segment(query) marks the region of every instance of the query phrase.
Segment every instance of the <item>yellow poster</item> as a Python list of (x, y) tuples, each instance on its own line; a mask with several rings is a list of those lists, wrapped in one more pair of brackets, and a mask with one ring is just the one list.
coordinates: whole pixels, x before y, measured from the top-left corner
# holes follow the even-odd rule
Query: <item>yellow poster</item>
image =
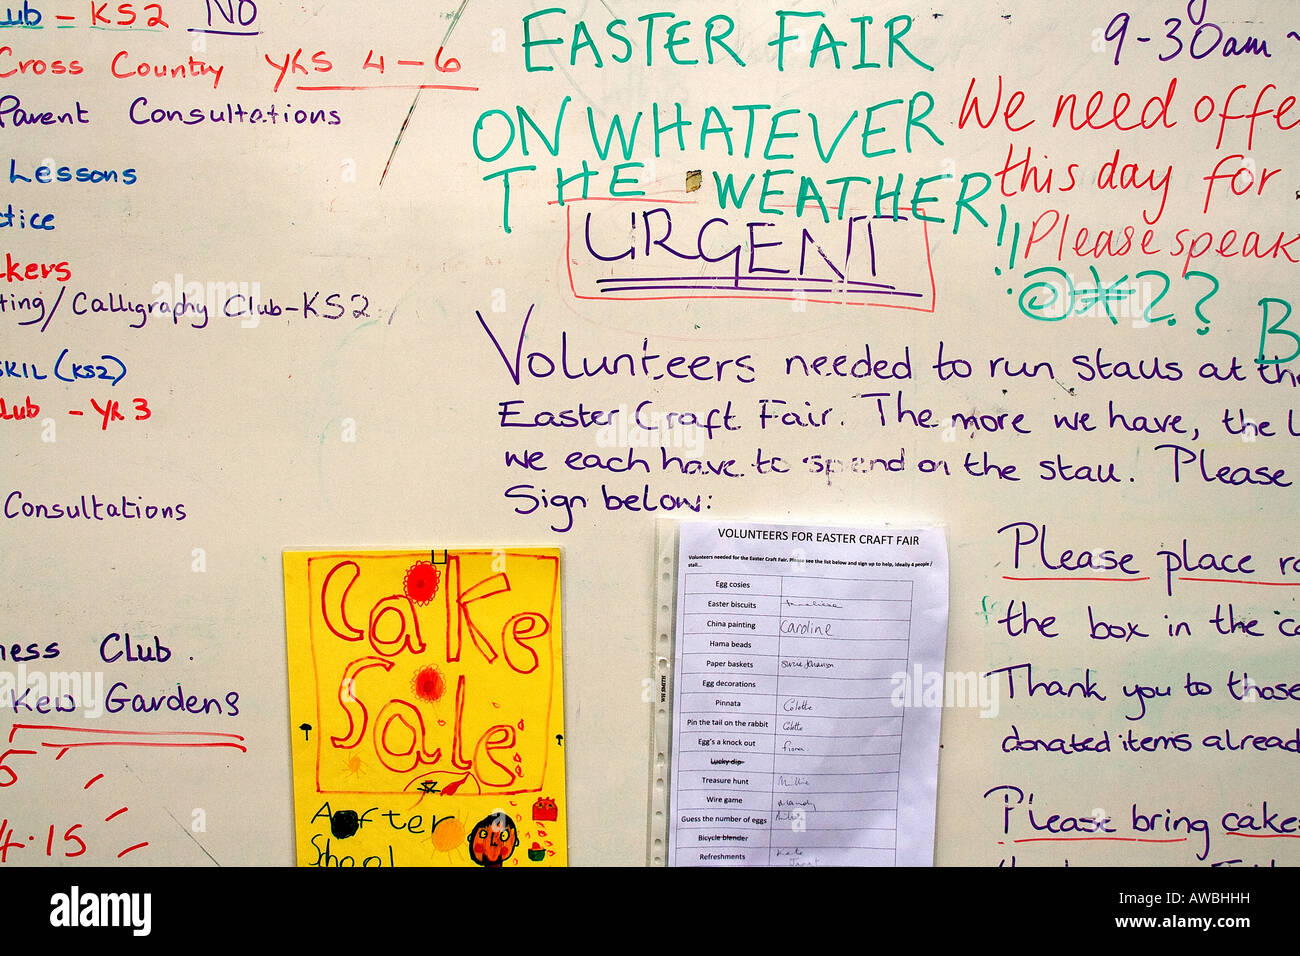
[(415, 552), (285, 552), (284, 562), (297, 858), (300, 866), (553, 866), (566, 864), (560, 577), (559, 551), (554, 549), (483, 549)]

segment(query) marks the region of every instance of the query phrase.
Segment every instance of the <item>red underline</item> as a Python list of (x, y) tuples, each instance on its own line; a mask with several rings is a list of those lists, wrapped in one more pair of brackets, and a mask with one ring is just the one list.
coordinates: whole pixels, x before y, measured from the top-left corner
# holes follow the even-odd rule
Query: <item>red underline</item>
[(167, 736), (171, 735), (190, 736), (206, 736), (227, 737), (242, 741), (244, 737), (236, 733), (191, 730), (158, 730), (154, 731), (107, 729), (96, 729), (62, 725), (37, 725), (17, 723), (12, 726), (9, 742), (13, 742), (13, 731), (20, 729), (68, 731), (74, 733), (125, 735), (134, 736)]
[(1216, 583), (1245, 584), (1263, 586), (1296, 587), (1300, 586), (1300, 582), (1281, 582), (1233, 579), (1207, 578), (1181, 576), (1176, 579), (1182, 581)]
[(1300, 834), (1251, 834), (1232, 831), (1225, 831), (1226, 835), (1241, 837), (1245, 838), (1264, 839), (1281, 838), (1300, 839)]
[(144, 741), (86, 741), (84, 742), (42, 742), (41, 746), (53, 749), (60, 749), (60, 756), (70, 748), (109, 746), (171, 748), (181, 747), (188, 748), (199, 748), (232, 747), (247, 753), (247, 748), (243, 745), (238, 743), (225, 741), (213, 742), (166, 742)]
[(132, 851), (146, 847), (150, 844), (146, 841), (127, 848), (117, 854), (117, 858), (121, 858)]
[(698, 200), (669, 199), (656, 196), (649, 195), (636, 197), (617, 197), (591, 196), (562, 200), (548, 200), (546, 205), (576, 205), (583, 202), (615, 202), (648, 204), (652, 203), (675, 204), (689, 204), (694, 205), (698, 204)]
[(1088, 577), (1066, 576), (1026, 577), (1003, 575), (1004, 580), (1025, 582), (1040, 581), (1078, 581), (1101, 582), (1115, 582), (1119, 583), (1145, 581), (1151, 580), (1149, 576), (1133, 577)]
[[(1064, 576), (1025, 577), (1002, 575), (1003, 580), (1023, 582), (1046, 581), (1130, 582), (1145, 581), (1151, 580), (1150, 576), (1120, 577), (1086, 577)], [(1300, 581), (1267, 581), (1200, 577), (1178, 576), (1177, 580), (1185, 582), (1239, 584), (1262, 586), (1285, 587), (1300, 587)]]
[(390, 85), (346, 85), (296, 86), (295, 89), (299, 91), (354, 91), (377, 90), (440, 90), (463, 91), (479, 91), (479, 87), (435, 84), (394, 84)]
[(1013, 843), (1037, 842), (1067, 842), (1090, 841), (1110, 841), (1156, 843), (1165, 843), (1186, 842), (1188, 838), (1177, 838), (1165, 839), (1143, 838), (1107, 837), (1092, 836), (1094, 837), (1058, 837), (1024, 838), (1014, 840)]

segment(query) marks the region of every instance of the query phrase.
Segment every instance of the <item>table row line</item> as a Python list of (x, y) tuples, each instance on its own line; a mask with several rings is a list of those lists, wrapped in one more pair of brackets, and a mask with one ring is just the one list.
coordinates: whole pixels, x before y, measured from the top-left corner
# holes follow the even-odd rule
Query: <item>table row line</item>
[(834, 603), (849, 600), (882, 600), (911, 601), (914, 586), (909, 580), (865, 580), (858, 578), (832, 578), (819, 575), (746, 573), (734, 574), (726, 572), (687, 570), (681, 592), (686, 596), (712, 594), (717, 601), (723, 599), (743, 603), (765, 596)]
[(815, 779), (796, 776), (792, 778), (807, 782), (805, 787), (777, 787), (777, 782), (786, 774), (759, 774), (739, 775), (738, 779), (747, 781), (754, 785), (705, 785), (704, 780), (726, 779), (708, 771), (682, 774), (677, 791), (678, 804), (673, 810), (680, 816), (690, 810), (689, 816), (699, 816), (698, 810), (712, 815), (723, 810), (769, 811), (779, 819), (784, 815), (789, 819), (808, 820), (817, 815), (823, 825), (834, 825), (836, 820), (843, 820), (838, 814), (876, 811), (892, 813), (896, 810), (897, 793), (890, 789), (846, 789), (835, 791), (814, 790)]

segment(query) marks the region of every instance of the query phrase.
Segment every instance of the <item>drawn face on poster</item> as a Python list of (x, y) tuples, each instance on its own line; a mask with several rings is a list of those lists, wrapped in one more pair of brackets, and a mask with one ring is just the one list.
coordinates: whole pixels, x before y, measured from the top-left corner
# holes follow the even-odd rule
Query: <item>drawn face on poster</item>
[(486, 817), (476, 825), (467, 837), (470, 857), (477, 864), (484, 867), (499, 867), (513, 854), (518, 842), (517, 830), (513, 819), (506, 813), (498, 811)]

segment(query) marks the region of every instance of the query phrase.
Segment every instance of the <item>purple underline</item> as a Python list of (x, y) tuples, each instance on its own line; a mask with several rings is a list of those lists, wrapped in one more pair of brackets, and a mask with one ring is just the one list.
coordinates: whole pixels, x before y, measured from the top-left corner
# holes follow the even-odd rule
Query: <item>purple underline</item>
[(814, 288), (805, 290), (797, 287), (775, 288), (743, 286), (738, 284), (728, 285), (688, 285), (607, 287), (597, 290), (602, 293), (634, 291), (670, 291), (693, 290), (716, 291), (767, 292), (786, 293), (800, 291), (805, 291), (817, 294), (829, 294), (835, 292), (852, 293), (865, 295), (872, 294), (911, 297), (922, 297), (923, 293), (869, 289), (820, 289)]
[[(744, 281), (776, 281), (841, 284), (867, 286), (889, 290), (896, 289), (894, 285), (870, 282), (864, 280), (830, 279), (811, 277), (792, 277), (786, 278), (778, 276), (769, 277), (751, 274), (744, 276), (727, 277), (737, 282)], [(691, 276), (646, 276), (603, 278), (595, 280), (597, 284), (633, 281), (646, 282), (672, 282), (697, 280), (704, 277), (695, 275)], [(724, 277), (717, 277), (717, 281), (724, 281)]]

